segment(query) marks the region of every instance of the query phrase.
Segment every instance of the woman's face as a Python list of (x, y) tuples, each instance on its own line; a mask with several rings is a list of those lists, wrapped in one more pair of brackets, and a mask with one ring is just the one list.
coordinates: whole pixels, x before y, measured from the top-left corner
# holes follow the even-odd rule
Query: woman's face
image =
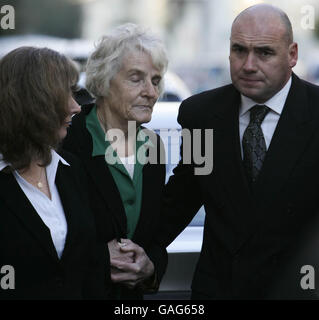
[(160, 70), (154, 66), (151, 57), (148, 53), (141, 51), (134, 51), (126, 54), (123, 58), (121, 67), (118, 73), (114, 76), (110, 82), (110, 88), (108, 96), (105, 98), (107, 121), (113, 127), (121, 128), (127, 126), (127, 121), (136, 121), (137, 126), (150, 121), (154, 105), (159, 96), (159, 84), (162, 78)]
[(74, 99), (72, 95), (70, 95), (68, 103), (68, 114), (63, 125), (61, 127), (59, 133), (60, 139), (62, 140), (66, 137), (67, 133), (67, 129), (71, 124), (73, 115), (74, 115), (80, 112), (81, 110), (80, 106), (77, 103)]

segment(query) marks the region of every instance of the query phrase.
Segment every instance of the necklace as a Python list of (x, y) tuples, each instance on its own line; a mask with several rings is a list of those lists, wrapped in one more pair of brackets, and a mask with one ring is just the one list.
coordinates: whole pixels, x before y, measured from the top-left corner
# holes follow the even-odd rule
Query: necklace
[(37, 187), (41, 189), (42, 187), (43, 189), (43, 183), (41, 182), (42, 178), (42, 173), (45, 172), (45, 168), (42, 168), (40, 172), (40, 174), (39, 179), (37, 183)]
[(47, 185), (46, 176), (46, 168), (37, 164), (37, 166), (40, 170), (39, 174), (39, 178), (37, 179), (33, 176), (35, 176), (34, 169), (31, 170), (30, 168), (26, 171), (18, 172), (21, 176), (23, 178), (29, 183), (38, 188), (41, 190)]

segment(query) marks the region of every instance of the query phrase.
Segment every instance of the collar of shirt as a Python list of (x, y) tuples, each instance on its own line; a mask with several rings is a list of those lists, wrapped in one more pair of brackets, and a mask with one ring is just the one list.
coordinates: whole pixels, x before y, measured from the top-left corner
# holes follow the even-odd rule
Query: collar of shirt
[[(66, 161), (58, 154), (53, 150), (51, 150), (52, 159), (51, 162), (47, 167), (47, 176), (50, 188), (52, 184), (54, 184), (56, 174), (59, 161), (63, 162), (62, 163), (62, 164), (70, 166), (68, 162)], [(0, 171), (1, 171), (6, 167), (10, 165), (9, 163), (3, 160), (3, 156), (4, 155), (0, 154)]]
[[(86, 118), (86, 127), (90, 133), (93, 141), (93, 146), (92, 157), (104, 155), (106, 161), (109, 165), (113, 165), (121, 162), (117, 154), (113, 149), (104, 131), (101, 126), (97, 116), (97, 109), (95, 105), (91, 111)], [(147, 133), (147, 129), (143, 129), (139, 127), (136, 131), (136, 151), (138, 155), (138, 161), (144, 165), (147, 160), (145, 153), (148, 148), (153, 148), (155, 147)], [(141, 146), (145, 152), (138, 152)]]
[(68, 162), (67, 162), (58, 154), (53, 150), (51, 150), (52, 158), (51, 162), (47, 167), (46, 169), (48, 182), (49, 184), (50, 190), (52, 190), (53, 186), (55, 183), (55, 179), (59, 161), (61, 161), (63, 165), (65, 165), (70, 166)]
[[(290, 89), (292, 80), (291, 77), (290, 77), (285, 86), (271, 98), (262, 105), (264, 105), (268, 106), (271, 110), (279, 115), (281, 115), (284, 105)], [(239, 112), (239, 116), (241, 117), (242, 116), (250, 110), (254, 105), (259, 104), (260, 104), (249, 98), (241, 94), (241, 104)]]

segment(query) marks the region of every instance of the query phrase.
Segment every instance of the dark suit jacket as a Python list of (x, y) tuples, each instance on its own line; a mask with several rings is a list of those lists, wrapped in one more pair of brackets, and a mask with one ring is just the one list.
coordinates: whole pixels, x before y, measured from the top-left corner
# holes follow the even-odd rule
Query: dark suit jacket
[[(104, 156), (98, 156), (92, 157), (93, 144), (91, 136), (86, 127), (85, 118), (95, 104), (82, 106), (82, 112), (73, 118), (72, 125), (64, 142), (63, 147), (67, 150), (75, 154), (82, 159), (87, 173), (89, 184), (89, 192), (91, 207), (95, 215), (98, 237), (101, 242), (106, 243), (114, 239), (127, 237), (127, 226), (125, 210), (117, 187), (108, 166), (106, 165)], [(143, 248), (154, 263), (158, 279), (161, 279), (165, 271), (167, 263), (167, 256), (165, 248), (161, 248), (153, 245), (151, 240), (154, 234), (155, 229), (158, 225), (162, 193), (165, 182), (165, 162), (161, 164), (153, 164), (147, 163), (143, 168), (143, 184), (142, 205), (139, 220), (132, 241), (136, 243)], [(141, 290), (128, 290), (122, 287), (122, 298), (133, 299), (142, 299), (142, 294)], [(164, 157), (164, 152), (160, 153), (160, 148), (164, 148), (158, 135), (156, 145), (158, 149), (158, 156)]]
[(66, 166), (60, 162), (57, 170), (56, 183), (66, 217), (68, 228), (65, 246), (61, 259), (58, 258), (49, 230), (38, 215), (11, 173), (0, 172), (0, 267), (11, 264), (15, 271), (15, 289), (4, 289), (0, 287), (0, 299), (105, 299), (107, 292), (107, 284), (106, 261), (108, 257), (107, 247), (103, 247), (97, 243), (93, 216), (89, 208), (88, 200), (83, 188), (84, 183), (78, 162), (70, 154), (62, 153), (60, 154), (71, 166)]
[[(196, 95), (184, 101), (180, 108), (178, 119), (183, 128), (214, 129), (213, 138), (208, 142), (213, 144), (213, 171), (210, 175), (194, 176), (194, 163), (189, 165), (178, 165), (166, 188), (160, 243), (168, 245), (189, 222), (203, 203), (205, 207), (206, 215), (202, 249), (192, 283), (193, 297), (212, 299), (243, 299), (286, 298), (285, 286), (278, 286), (285, 265), (291, 271), (289, 263), (296, 255), (298, 241), (304, 239), (305, 233), (318, 216), (319, 201), (319, 88), (293, 75), (291, 88), (267, 153), (254, 192), (250, 191), (245, 175), (241, 157), (239, 135), (239, 114), (240, 94), (232, 84)], [(300, 289), (300, 273), (288, 279), (284, 283), (292, 283), (294, 293), (290, 292), (290, 298), (310, 294)], [(300, 259), (298, 264), (307, 264), (306, 259)]]

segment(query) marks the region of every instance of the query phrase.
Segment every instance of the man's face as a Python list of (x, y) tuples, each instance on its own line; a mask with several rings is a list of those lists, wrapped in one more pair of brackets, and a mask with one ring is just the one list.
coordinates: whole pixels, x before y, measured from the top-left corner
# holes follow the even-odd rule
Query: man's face
[(233, 23), (230, 47), (230, 69), (232, 81), (235, 87), (244, 95), (259, 103), (263, 103), (269, 99), (282, 89), (291, 75), (291, 68), (296, 65), (298, 54), (298, 48), (296, 43), (288, 44), (284, 27), (281, 21), (278, 17), (251, 17), (243, 16)]

